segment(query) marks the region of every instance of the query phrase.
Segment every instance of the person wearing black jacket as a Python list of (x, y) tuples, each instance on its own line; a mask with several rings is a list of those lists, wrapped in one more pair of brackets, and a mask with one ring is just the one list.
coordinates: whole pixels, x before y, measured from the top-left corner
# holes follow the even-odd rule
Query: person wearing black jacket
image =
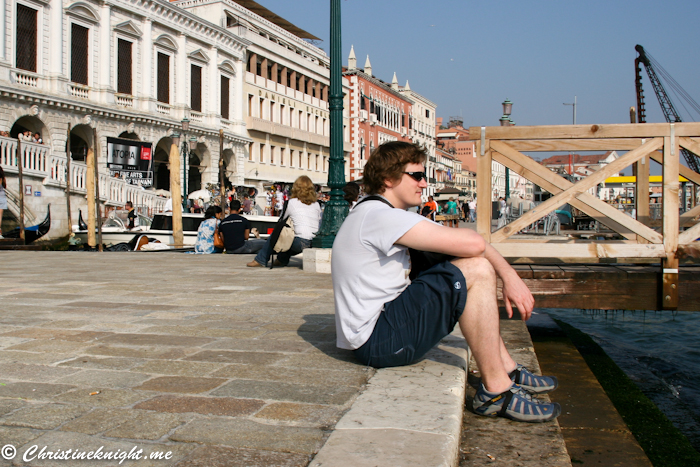
[(240, 215), (241, 209), (241, 204), (239, 200), (232, 200), (229, 205), (231, 214), (222, 221), (219, 226), (219, 232), (223, 235), (225, 251), (228, 254), (249, 254), (258, 252), (265, 245), (265, 240), (259, 239), (249, 239), (251, 228), (251, 224), (249, 220)]

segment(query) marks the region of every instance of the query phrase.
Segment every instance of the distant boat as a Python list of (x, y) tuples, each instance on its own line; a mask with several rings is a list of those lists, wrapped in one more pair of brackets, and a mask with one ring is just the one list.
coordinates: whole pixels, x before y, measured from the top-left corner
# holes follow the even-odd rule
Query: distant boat
[[(117, 217), (107, 219), (102, 226), (102, 243), (108, 246), (131, 241), (135, 234), (143, 233), (149, 238), (157, 240), (166, 245), (174, 245), (172, 226), (172, 212), (155, 214), (152, 220), (149, 219), (148, 225), (141, 220), (140, 226), (130, 230), (125, 227), (123, 222)], [(196, 242), (199, 225), (204, 219), (204, 214), (182, 213), (183, 237), (184, 247), (193, 247)], [(275, 216), (266, 216), (244, 215), (251, 223), (251, 228), (257, 228), (262, 238), (267, 237), (279, 218)], [(87, 234), (88, 228), (80, 212), (77, 226), (74, 227), (75, 236), (85, 243), (87, 242)]]
[[(51, 226), (50, 203), (47, 207), (47, 213), (45, 219), (40, 223), (36, 225), (28, 227), (25, 227), (25, 244), (29, 244), (42, 237), (49, 232)], [(20, 228), (18, 227), (3, 234), (4, 238), (20, 238)]]

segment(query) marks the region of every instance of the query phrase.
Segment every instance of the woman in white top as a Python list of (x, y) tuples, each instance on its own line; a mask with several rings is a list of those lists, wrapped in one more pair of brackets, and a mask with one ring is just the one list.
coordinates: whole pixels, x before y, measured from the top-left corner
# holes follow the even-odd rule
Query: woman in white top
[[(291, 247), (287, 252), (280, 252), (274, 266), (286, 266), (289, 262), (290, 257), (300, 253), (311, 246), (311, 242), (320, 227), (321, 215), (321, 210), (317, 200), (315, 188), (310, 178), (306, 176), (300, 176), (294, 183), (291, 194), (291, 198), (288, 203), (283, 218), (291, 217), (294, 224), (295, 237)], [(248, 267), (261, 267), (267, 264), (272, 251), (272, 246), (268, 240), (253, 261), (247, 264)]]

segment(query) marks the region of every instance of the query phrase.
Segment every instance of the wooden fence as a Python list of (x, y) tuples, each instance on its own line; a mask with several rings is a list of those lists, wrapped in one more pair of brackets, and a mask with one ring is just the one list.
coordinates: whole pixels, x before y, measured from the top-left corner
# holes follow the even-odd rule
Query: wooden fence
[[(599, 261), (610, 258), (629, 260), (657, 258), (662, 263), (663, 285), (660, 297), (664, 308), (675, 308), (678, 302), (678, 273), (679, 257), (688, 252), (700, 252), (700, 242), (694, 242), (700, 236), (699, 205), (679, 216), (679, 173), (696, 185), (700, 185), (700, 175), (679, 163), (680, 146), (700, 155), (700, 123), (677, 123), (673, 124), (625, 124), (603, 125), (482, 127), (470, 127), (470, 139), (476, 140), (477, 174), (477, 196), (479, 200), (491, 200), (492, 187), (491, 168), (492, 160), (500, 163), (552, 194), (549, 199), (492, 233), (490, 203), (479, 202), (477, 208), (477, 231), (507, 258), (556, 258), (568, 261)], [(637, 220), (595, 197), (588, 191), (632, 164), (637, 175), (637, 193), (647, 193), (650, 159), (660, 163), (663, 171), (662, 224), (660, 232), (649, 227), (649, 196), (636, 196)], [(621, 240), (596, 240), (536, 238), (522, 239), (511, 237), (567, 202), (620, 235)], [(571, 182), (538, 163), (521, 152), (580, 151), (613, 151), (628, 151), (623, 156), (576, 183)]]

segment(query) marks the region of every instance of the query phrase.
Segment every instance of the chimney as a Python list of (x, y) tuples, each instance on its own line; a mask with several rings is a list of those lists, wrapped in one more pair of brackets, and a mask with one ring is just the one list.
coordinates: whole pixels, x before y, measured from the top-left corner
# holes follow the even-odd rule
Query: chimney
[(351, 45), (351, 50), (348, 59), (348, 70), (355, 70), (357, 67), (357, 62), (354, 50), (354, 46)]
[(371, 65), (368, 54), (367, 57), (364, 67), (364, 73), (370, 76), (372, 76), (372, 69)]

